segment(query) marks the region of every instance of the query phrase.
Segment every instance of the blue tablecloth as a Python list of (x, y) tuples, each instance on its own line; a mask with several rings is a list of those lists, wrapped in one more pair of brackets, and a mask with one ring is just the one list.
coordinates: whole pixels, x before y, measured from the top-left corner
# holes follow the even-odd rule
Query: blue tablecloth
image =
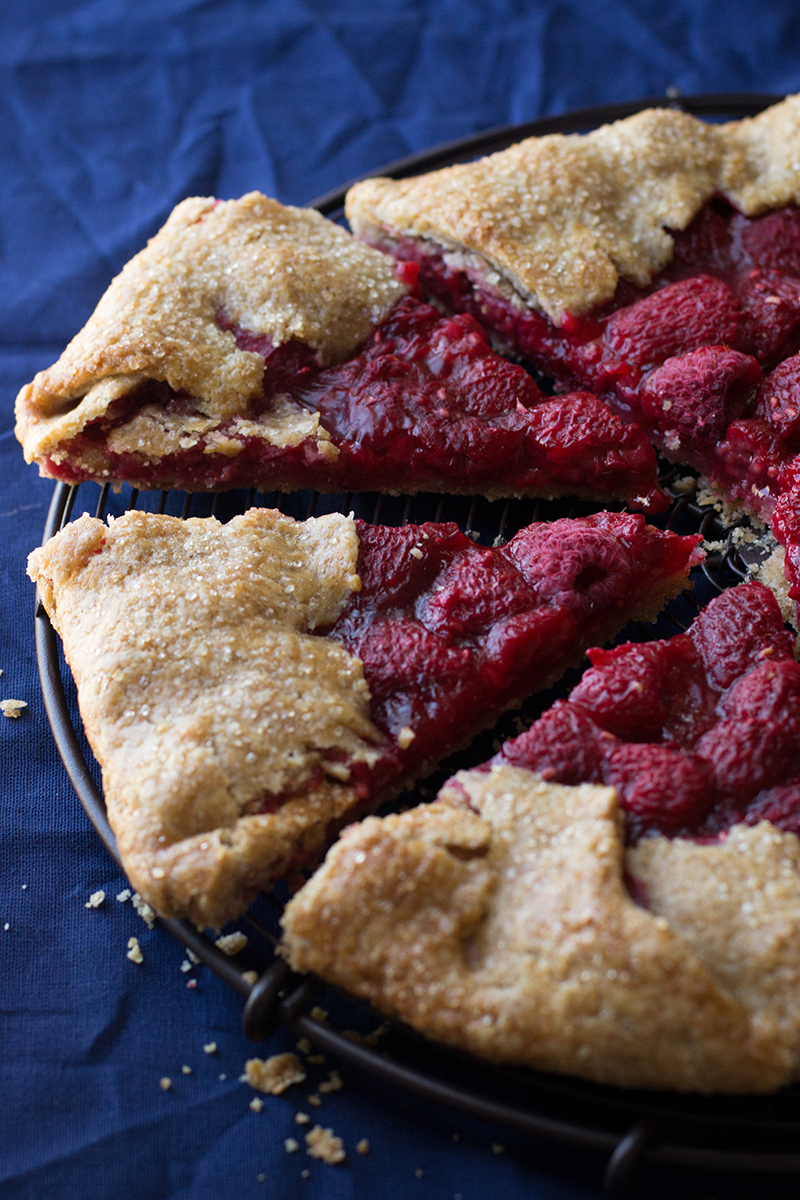
[[(89, 315), (111, 277), (187, 194), (234, 196), (256, 188), (299, 204), (387, 161), (481, 129), (605, 102), (680, 92), (786, 92), (800, 89), (800, 11), (792, 0), (765, 0), (757, 8), (740, 0), (551, 0), (304, 0), (29, 0), (0, 12), (3, 117), (0, 123), (0, 381), (0, 556), (3, 584), (0, 698), (22, 698), (29, 706), (18, 720), (0, 718), (2, 825), (0, 844), (0, 1192), (5, 1200), (189, 1199), (279, 1197), (471, 1200), (599, 1196), (599, 1159), (504, 1135), (349, 1079), (316, 1110), (305, 1099), (318, 1078), (251, 1111), (252, 1091), (237, 1080), (254, 1047), (239, 1032), (241, 1000), (207, 969), (180, 970), (184, 952), (162, 929), (147, 929), (129, 903), (115, 899), (126, 884), (89, 826), (55, 752), (39, 692), (33, 648), (33, 590), (24, 575), (25, 555), (40, 539), (53, 486), (25, 465), (13, 434), (13, 399), (19, 387), (52, 361)], [(345, 1138), (347, 1162), (337, 1168), (285, 1150), (284, 1139), (303, 1136), (293, 1117), (300, 1108)], [(745, 1195), (753, 1181), (691, 1177), (681, 1185), (686, 1196)], [(140, 966), (125, 957), (129, 937), (137, 936), (145, 959)], [(649, 1195), (673, 1195), (675, 1184), (654, 1177)], [(760, 1194), (785, 1195), (779, 1181), (761, 1182)], [(86, 908), (88, 896), (101, 888), (107, 896), (100, 908)], [(290, 1036), (278, 1034), (268, 1051), (291, 1048)], [(369, 1140), (369, 1154), (354, 1152), (360, 1138)]]

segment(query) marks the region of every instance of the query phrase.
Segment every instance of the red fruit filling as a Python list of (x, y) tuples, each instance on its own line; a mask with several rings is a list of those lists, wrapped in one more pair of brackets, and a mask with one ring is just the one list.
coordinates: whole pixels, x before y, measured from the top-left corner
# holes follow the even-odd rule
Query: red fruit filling
[(793, 638), (784, 628), (778, 605), (771, 590), (754, 582), (728, 590), (708, 605), (687, 633), (668, 640), (588, 651), (592, 665), (566, 701), (559, 701), (521, 736), (505, 744), (495, 760), (528, 768), (560, 783), (607, 783), (617, 787), (630, 841), (655, 833), (706, 839), (723, 835), (733, 822), (767, 819), (784, 829), (800, 833), (800, 667), (793, 658)]
[(629, 614), (672, 590), (698, 557), (697, 536), (681, 537), (657, 530), (638, 515), (600, 513), (590, 517), (535, 524), (519, 532), (505, 547), (487, 548), (476, 545), (452, 523), (384, 528), (358, 521), (360, 589), (327, 633), (362, 661), (371, 696), (371, 718), (385, 738), (376, 765), (339, 761), (368, 808), (457, 749), (506, 709), (555, 681), (591, 641), (604, 640), (624, 624)]
[(446, 318), (410, 295), (401, 300), (353, 358), (336, 366), (320, 367), (309, 347), (293, 341), (274, 348), (267, 339), (233, 327), (221, 313), (218, 323), (234, 334), (240, 349), (261, 354), (265, 362), (262, 394), (242, 416), (257, 424), (279, 396), (310, 412), (317, 412), (336, 452), (326, 454), (312, 437), (292, 446), (276, 446), (228, 421), (212, 431), (229, 439), (223, 453), (204, 434), (192, 446), (150, 462), (141, 454), (112, 452), (105, 443), (110, 430), (128, 422), (147, 405), (188, 416), (201, 416), (190, 397), (173, 393), (165, 384), (149, 384), (110, 406), (106, 415), (59, 448), (58, 461), (47, 460), (51, 474), (71, 482), (93, 476), (89, 467), (70, 465), (67, 459), (91, 464), (91, 450), (103, 450), (102, 469), (142, 487), (171, 486), (195, 490), (256, 486), (268, 490), (313, 487), (321, 491), (378, 490), (416, 491), (425, 490), (512, 495), (519, 492), (543, 495), (576, 494), (592, 498), (629, 497), (648, 509), (661, 511), (667, 504), (657, 485), (655, 457), (640, 430), (624, 423), (597, 398), (584, 392), (547, 399), (524, 370), (494, 354), (480, 325), (469, 315)]
[[(611, 302), (582, 317), (566, 316), (558, 328), (546, 317), (495, 293), (474, 267), (450, 267), (432, 243), (388, 236), (380, 247), (419, 265), (421, 286), (451, 309), (471, 313), (508, 350), (533, 362), (562, 387), (591, 389), (625, 419), (635, 421), (670, 458), (695, 466), (758, 514), (770, 518), (777, 495), (800, 483), (800, 424), (791, 380), (800, 370), (800, 270), (800, 212), (792, 206), (760, 217), (746, 217), (720, 199), (709, 201), (685, 231), (674, 233), (674, 259), (646, 289), (621, 281)], [(792, 364), (785, 374), (780, 366), (762, 382), (762, 374), (787, 360)]]

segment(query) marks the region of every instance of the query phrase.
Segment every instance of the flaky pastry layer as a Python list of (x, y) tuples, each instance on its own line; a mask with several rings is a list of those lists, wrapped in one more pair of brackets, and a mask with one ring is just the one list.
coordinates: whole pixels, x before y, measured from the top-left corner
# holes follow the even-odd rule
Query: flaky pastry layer
[[(800, 841), (768, 824), (735, 828), (727, 842), (709, 846), (655, 837), (626, 853), (614, 789), (588, 785), (573, 788), (544, 782), (529, 771), (503, 766), (457, 774), (431, 805), (347, 828), (315, 875), (291, 901), (284, 915), (284, 950), (293, 968), (318, 974), (437, 1039), (484, 1057), (631, 1087), (758, 1093), (780, 1087), (796, 1075), (800, 1024)], [(622, 881), (627, 869), (649, 896), (648, 910), (634, 902)]]
[(669, 230), (684, 230), (708, 199), (719, 192), (749, 216), (800, 200), (800, 96), (793, 96), (753, 118), (714, 126), (672, 109), (650, 109), (583, 135), (550, 135), (528, 139), (481, 160), (398, 181), (379, 177), (358, 183), (348, 193), (345, 210), (355, 234), (374, 244), (389, 244), (393, 235), (432, 240), (441, 251), (469, 256), (477, 275), (490, 281), (494, 271), (522, 302), (542, 311), (558, 324), (566, 313), (581, 314), (611, 298), (621, 277), (643, 287), (671, 260), (673, 243)]

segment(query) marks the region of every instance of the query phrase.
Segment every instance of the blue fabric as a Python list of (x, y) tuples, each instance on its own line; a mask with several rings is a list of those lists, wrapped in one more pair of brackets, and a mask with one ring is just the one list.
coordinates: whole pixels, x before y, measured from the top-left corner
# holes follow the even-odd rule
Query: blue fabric
[[(160, 929), (148, 930), (129, 905), (114, 898), (125, 884), (84, 817), (56, 754), (40, 697), (33, 647), (33, 589), (24, 576), (25, 555), (40, 540), (52, 487), (25, 464), (13, 434), (13, 399), (20, 386), (53, 360), (90, 314), (110, 278), (159, 226), (175, 202), (190, 194), (233, 196), (255, 188), (297, 204), (393, 159), (478, 130), (598, 103), (681, 92), (800, 90), (800, 12), (793, 0), (763, 0), (757, 9), (743, 0), (372, 0), (29, 0), (0, 11), (0, 190), (0, 557), (3, 592), (0, 695), (29, 703), (20, 720), (0, 719), (2, 826), (0, 845), (0, 1192), (5, 1200), (106, 1200), (217, 1200), (221, 1197), (338, 1200), (354, 1197), (572, 1200), (599, 1196), (599, 1159), (498, 1133), (350, 1080), (317, 1111), (304, 1098), (331, 1064), (319, 1069), (306, 1085), (251, 1112), (252, 1092), (237, 1079), (254, 1048), (239, 1033), (240, 1000), (206, 969), (192, 971), (198, 987), (188, 989), (181, 947)], [(335, 1168), (284, 1150), (283, 1139), (304, 1133), (293, 1121), (299, 1107), (346, 1138), (348, 1163)], [(682, 1184), (684, 1195), (745, 1195), (754, 1181), (696, 1176)], [(125, 958), (129, 937), (138, 936), (145, 960), (139, 967)], [(666, 1175), (647, 1185), (650, 1196), (675, 1194)], [(89, 894), (102, 887), (108, 899), (97, 910), (85, 907)], [(291, 1038), (279, 1033), (267, 1049), (291, 1048)], [(353, 1148), (365, 1136), (372, 1149), (363, 1157)], [(769, 1195), (790, 1194), (772, 1179)]]

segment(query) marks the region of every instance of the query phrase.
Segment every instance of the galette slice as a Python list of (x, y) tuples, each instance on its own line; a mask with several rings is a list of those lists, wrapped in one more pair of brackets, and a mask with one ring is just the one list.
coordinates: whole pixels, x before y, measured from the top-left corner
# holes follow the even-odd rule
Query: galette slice
[(532, 362), (564, 388), (585, 387), (603, 398), (624, 419), (636, 422), (669, 459), (697, 467), (725, 496), (769, 519), (777, 496), (800, 481), (800, 279), (800, 97), (794, 96), (751, 120), (712, 126), (673, 110), (648, 110), (585, 135), (535, 137), (485, 159), (410, 180), (375, 179), (355, 185), (346, 202), (351, 226), (362, 239), (419, 266), (422, 287), (448, 309), (473, 313), (500, 347)]
[(431, 1036), (479, 1055), (626, 1086), (706, 1091), (763, 1092), (796, 1080), (800, 1071), (800, 672), (771, 591), (753, 582), (724, 593), (704, 610), (687, 633), (670, 640), (589, 651), (593, 664), (566, 702), (560, 702), (483, 768), (454, 775), (433, 805), (347, 829), (320, 869), (290, 903), (284, 917), (286, 952), (295, 969), (314, 971)]
[[(459, 772), (432, 804), (348, 827), (283, 913), (284, 953), (294, 970), (311, 971), (436, 1040), (494, 1061), (523, 1065), (627, 1087), (730, 1092), (767, 1092), (791, 1081), (797, 1071), (800, 1024), (800, 842), (768, 825), (736, 829), (726, 844), (664, 843), (668, 852), (662, 861), (630, 860), (613, 788), (595, 785), (563, 786), (504, 763), (488, 770)], [(632, 865), (652, 887), (649, 908), (635, 901), (625, 884)]]
[(444, 491), (494, 496), (574, 494), (593, 499), (623, 498), (655, 510), (666, 504), (657, 484), (655, 458), (645, 438), (588, 392), (547, 399), (525, 371), (494, 354), (480, 325), (470, 315), (445, 318), (420, 299), (414, 265), (402, 267), (311, 210), (287, 207), (254, 192), (235, 202), (193, 198), (178, 205), (162, 229), (112, 283), (89, 321), (53, 366), (38, 375), (17, 397), (17, 437), (43, 474), (71, 482), (125, 480), (140, 488), (318, 490)]
[(213, 519), (183, 520), (133, 511), (109, 524), (84, 516), (31, 555), (30, 566), (75, 678), (84, 727), (102, 770), (108, 812), (127, 872), (137, 889), (160, 913), (218, 927), (284, 875), (315, 863), (339, 828), (398, 792), (495, 720), (500, 713), (560, 676), (590, 644), (610, 638), (631, 618), (650, 618), (680, 589), (698, 556), (697, 537), (681, 537), (649, 527), (641, 516), (609, 514), (531, 525), (501, 548), (479, 547), (450, 523), (383, 529), (334, 514), (300, 524), (272, 510), (254, 509), (224, 525)]

